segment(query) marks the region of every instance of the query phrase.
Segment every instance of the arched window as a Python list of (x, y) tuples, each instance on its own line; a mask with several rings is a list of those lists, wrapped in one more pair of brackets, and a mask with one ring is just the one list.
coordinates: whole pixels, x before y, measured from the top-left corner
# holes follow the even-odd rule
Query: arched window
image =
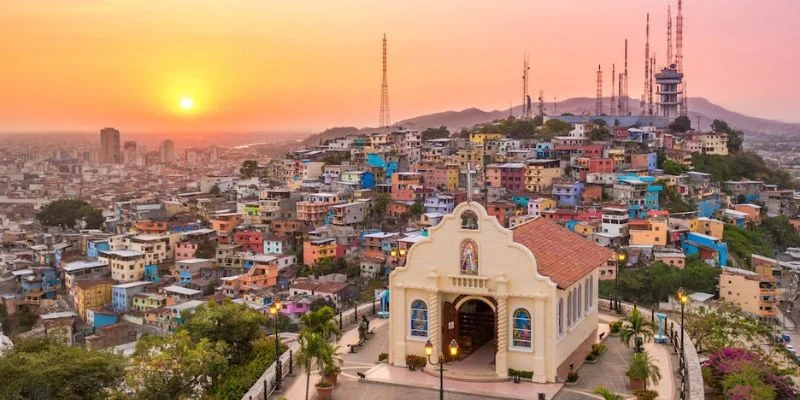
[(592, 308), (594, 304), (594, 288), (595, 284), (594, 283), (593, 276), (590, 276), (589, 281), (589, 282), (591, 289), (591, 294), (589, 298), (589, 307)]
[(531, 315), (526, 309), (518, 309), (513, 312), (512, 331), (512, 346), (521, 348), (532, 349), (532, 322)]
[(574, 319), (573, 316), (573, 295), (571, 291), (568, 295), (567, 308), (567, 326), (571, 326)]
[(559, 335), (563, 334), (563, 328), (564, 306), (564, 302), (563, 298), (560, 298), (558, 304), (558, 316), (557, 320), (558, 326), (558, 333)]
[(427, 305), (421, 300), (415, 300), (411, 306), (410, 329), (410, 335), (414, 337), (422, 337), (424, 338), (428, 336), (428, 314)]
[(585, 285), (586, 289), (584, 301), (584, 307), (585, 311), (589, 311), (589, 302), (591, 290), (591, 286), (588, 278), (585, 281)]
[(583, 306), (582, 308), (583, 296), (582, 298), (583, 289), (581, 284), (580, 283), (577, 289), (576, 306), (577, 311), (576, 316), (581, 317), (583, 313)]

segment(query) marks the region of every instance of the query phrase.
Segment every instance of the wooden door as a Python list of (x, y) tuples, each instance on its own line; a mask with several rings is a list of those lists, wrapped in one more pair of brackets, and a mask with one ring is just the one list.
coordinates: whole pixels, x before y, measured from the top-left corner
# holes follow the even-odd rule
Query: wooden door
[(454, 304), (446, 301), (443, 308), (442, 329), (442, 341), (440, 350), (445, 356), (445, 360), (451, 360), (449, 353), (449, 343), (454, 339), (458, 342), (459, 323), (458, 318), (458, 312), (456, 309)]

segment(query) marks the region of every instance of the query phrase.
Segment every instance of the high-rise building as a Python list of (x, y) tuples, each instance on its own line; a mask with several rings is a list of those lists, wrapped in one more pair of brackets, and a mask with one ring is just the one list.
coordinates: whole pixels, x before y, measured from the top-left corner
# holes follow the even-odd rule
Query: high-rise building
[(101, 130), (100, 143), (99, 161), (106, 164), (113, 163), (120, 163), (122, 160), (120, 149), (120, 134), (118, 130), (113, 128), (105, 128)]
[(136, 163), (137, 155), (137, 143), (133, 141), (125, 141), (123, 147), (123, 160), (124, 164), (128, 165), (132, 165)]
[(215, 162), (218, 160), (219, 156), (219, 148), (215, 145), (211, 145), (209, 148), (209, 161), (211, 162)]
[(169, 140), (164, 140), (161, 144), (160, 149), (161, 163), (171, 163), (175, 161), (175, 145), (173, 141), (168, 139)]

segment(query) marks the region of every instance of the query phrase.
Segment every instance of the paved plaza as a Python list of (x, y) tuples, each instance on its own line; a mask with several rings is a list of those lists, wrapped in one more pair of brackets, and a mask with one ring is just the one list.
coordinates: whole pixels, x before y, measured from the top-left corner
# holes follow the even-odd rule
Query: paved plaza
[[(361, 400), (384, 399), (438, 399), (439, 378), (420, 371), (410, 371), (406, 368), (395, 367), (385, 363), (378, 363), (378, 354), (388, 351), (388, 319), (371, 318), (370, 326), (376, 334), (355, 352), (350, 354), (347, 345), (356, 342), (358, 335), (356, 327), (345, 331), (337, 342), (344, 363), (333, 395), (334, 399)], [(604, 343), (609, 349), (596, 364), (584, 364), (578, 371), (581, 377), (577, 385), (548, 384), (500, 382), (469, 382), (445, 380), (445, 399), (454, 400), (503, 399), (537, 399), (538, 393), (544, 393), (547, 400), (579, 400), (600, 398), (591, 392), (598, 386), (604, 386), (628, 398), (633, 398), (625, 373), (633, 351), (616, 337), (606, 337)], [(660, 393), (659, 399), (672, 400), (677, 392), (675, 374), (677, 367), (677, 359), (669, 346), (651, 343), (645, 345), (646, 349), (653, 357), (661, 368), (662, 380), (654, 389)], [(283, 396), (288, 400), (304, 400), (306, 379), (300, 368), (296, 368), (295, 376), (286, 381), (282, 392), (271, 396), (273, 400)], [(616, 319), (613, 315), (600, 314), (599, 333), (608, 333), (607, 323)], [(319, 379), (319, 371), (312, 370), (309, 399), (316, 398), (314, 385)], [(367, 379), (360, 379), (358, 373), (366, 374)]]

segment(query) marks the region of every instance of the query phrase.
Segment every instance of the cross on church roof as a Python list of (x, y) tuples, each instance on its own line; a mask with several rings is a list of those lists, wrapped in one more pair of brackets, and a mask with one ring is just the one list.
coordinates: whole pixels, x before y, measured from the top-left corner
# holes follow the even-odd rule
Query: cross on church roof
[(467, 164), (467, 178), (467, 202), (471, 202), (473, 193), (472, 186), (472, 173), (471, 164), (469, 161)]

